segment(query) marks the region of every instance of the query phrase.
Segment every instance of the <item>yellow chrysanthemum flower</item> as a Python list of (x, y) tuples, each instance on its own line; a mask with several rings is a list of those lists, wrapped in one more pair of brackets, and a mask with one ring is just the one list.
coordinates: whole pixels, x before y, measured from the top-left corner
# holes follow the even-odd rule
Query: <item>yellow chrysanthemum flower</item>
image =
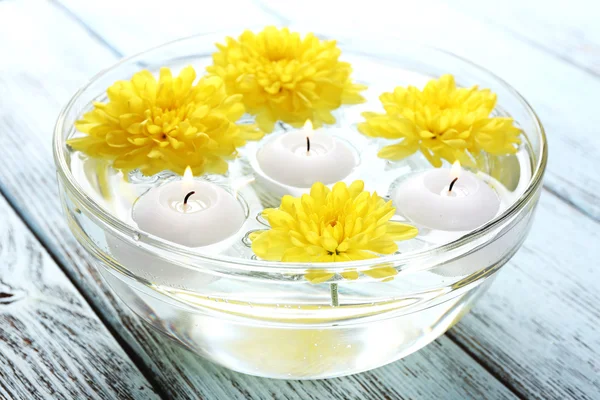
[[(376, 194), (364, 191), (364, 182), (355, 180), (349, 187), (344, 182), (338, 182), (330, 189), (318, 181), (312, 187), (310, 193), (298, 198), (287, 195), (283, 197), (279, 208), (263, 210), (263, 215), (270, 224), (271, 229), (251, 234), (252, 249), (257, 256), (265, 260), (291, 262), (341, 262), (376, 258), (384, 254), (393, 254), (398, 248), (396, 241), (405, 240), (415, 237), (419, 231), (413, 226), (389, 220), (395, 213), (395, 208)], [(389, 266), (379, 266), (365, 274), (378, 278), (385, 278), (396, 274), (396, 270)], [(331, 278), (334, 274), (321, 270), (316, 270), (307, 274), (306, 278), (314, 283), (323, 282)], [(341, 274), (347, 279), (355, 279), (359, 276), (355, 270)]]
[(403, 139), (398, 143), (384, 147), (379, 153), (379, 157), (392, 160), (402, 159), (420, 150), (434, 167), (440, 167), (443, 159), (451, 163), (457, 160), (464, 165), (474, 166), (474, 157), (482, 150), (495, 155), (515, 153), (521, 131), (513, 125), (513, 118), (489, 116), (496, 105), (496, 95), (487, 89), (480, 90), (477, 86), (469, 88), (457, 88), (453, 75), (445, 75), (437, 80), (431, 80), (422, 91), (410, 85), (408, 88), (396, 87), (393, 93), (385, 93), (379, 97), (386, 112), (382, 114), (371, 112), (362, 113), (366, 120), (358, 126), (359, 131), (367, 136), (389, 139)]
[(118, 81), (107, 89), (108, 103), (95, 102), (93, 110), (87, 113), (75, 124), (77, 129), (87, 135), (69, 140), (68, 145), (91, 156), (113, 161), (113, 166), (126, 172), (137, 169), (148, 176), (164, 170), (170, 170), (182, 174), (189, 165), (196, 176), (206, 172), (223, 173), (229, 168), (226, 160), (235, 157), (237, 147), (243, 146), (247, 140), (259, 139), (264, 135), (251, 125), (239, 126), (234, 123), (246, 112), (239, 95), (228, 95), (221, 78), (214, 76), (201, 78), (194, 86), (196, 74), (190, 65), (182, 70), (179, 76), (174, 78), (169, 68), (161, 68), (159, 81), (147, 70), (136, 73), (130, 81)]
[(271, 26), (256, 34), (247, 29), (237, 40), (227, 37), (225, 45), (217, 44), (219, 51), (213, 54), (213, 65), (206, 68), (208, 72), (221, 77), (225, 82), (229, 94), (242, 94), (244, 103), (249, 112), (256, 115), (257, 124), (264, 132), (271, 132), (278, 119), (299, 128), (308, 120), (312, 121), (317, 128), (324, 123), (331, 124), (336, 121), (331, 112), (344, 104), (354, 104), (364, 102), (364, 98), (359, 93), (365, 86), (352, 83), (350, 77), (352, 69), (349, 63), (338, 61), (341, 53), (334, 40), (322, 41), (310, 33), (302, 39), (299, 34), (290, 32), (287, 28), (279, 29)]

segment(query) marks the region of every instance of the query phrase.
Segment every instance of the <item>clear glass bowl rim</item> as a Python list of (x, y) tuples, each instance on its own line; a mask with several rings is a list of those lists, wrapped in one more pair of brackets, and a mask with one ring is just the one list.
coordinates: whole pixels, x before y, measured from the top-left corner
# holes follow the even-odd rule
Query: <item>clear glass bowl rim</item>
[[(415, 251), (372, 259), (348, 262), (312, 263), (284, 262), (244, 259), (228, 256), (219, 256), (201, 255), (184, 246), (169, 242), (160, 238), (144, 233), (144, 248), (151, 250), (166, 251), (185, 257), (195, 264), (207, 262), (248, 271), (260, 270), (265, 272), (271, 270), (275, 273), (285, 270), (290, 273), (301, 273), (311, 269), (323, 269), (333, 273), (355, 268), (360, 270), (387, 263), (401, 264), (428, 257), (440, 252), (455, 250), (489, 233), (504, 222), (519, 213), (535, 195), (542, 183), (548, 157), (547, 138), (542, 124), (534, 110), (519, 92), (498, 76), (486, 69), (464, 58), (445, 50), (422, 44), (410, 43), (409, 45), (386, 41), (392, 47), (401, 54), (401, 49), (418, 48), (448, 56), (482, 73), (502, 86), (514, 96), (535, 123), (535, 131), (540, 140), (539, 158), (527, 187), (521, 196), (508, 208), (503, 213), (479, 228), (453, 241), (438, 247)], [(65, 187), (65, 191), (76, 198), (81, 206), (94, 215), (95, 219), (103, 224), (125, 240), (130, 241), (139, 234), (139, 230), (111, 215), (85, 193), (70, 171), (64, 152), (66, 145), (62, 134), (68, 113), (83, 93), (106, 74), (128, 63), (134, 62), (148, 54), (178, 44), (196, 39), (215, 37), (213, 44), (222, 40), (231, 32), (214, 32), (193, 35), (164, 43), (125, 58), (98, 73), (79, 89), (59, 113), (53, 136), (53, 154), (58, 175)]]

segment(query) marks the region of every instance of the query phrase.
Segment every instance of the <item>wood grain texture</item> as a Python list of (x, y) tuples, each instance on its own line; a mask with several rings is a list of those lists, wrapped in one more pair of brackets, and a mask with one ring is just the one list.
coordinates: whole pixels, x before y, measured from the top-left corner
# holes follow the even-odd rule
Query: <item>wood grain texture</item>
[(71, 399), (82, 398), (99, 399), (158, 398), (150, 385), (39, 243), (12, 210), (4, 198), (0, 197), (0, 399)]
[[(279, 19), (264, 12), (258, 3), (241, 0), (224, 0), (216, 4), (212, 1), (202, 0), (195, 2), (187, 0), (171, 0), (168, 4), (158, 1), (130, 0), (125, 3), (115, 0), (102, 1), (94, 5), (73, 1), (55, 0), (55, 4), (63, 7), (76, 18), (80, 19), (92, 31), (97, 33), (100, 39), (123, 55), (132, 55), (169, 41), (200, 33), (206, 33), (231, 29), (235, 33), (241, 26), (250, 26), (261, 27), (265, 25), (280, 23)], [(155, 29), (155, 21), (162, 21), (161, 29)]]
[[(344, 3), (345, 18), (332, 24), (328, 17), (341, 5), (336, 2), (319, 2), (315, 0), (298, 4), (264, 1), (264, 5), (278, 15), (319, 31), (348, 32), (360, 24), (362, 33), (387, 36), (410, 32), (410, 36), (450, 49), (487, 67), (515, 85), (533, 104), (547, 127), (552, 155), (546, 185), (549, 190), (542, 199), (536, 225), (524, 247), (507, 267), (480, 306), (456, 328), (449, 335), (522, 396), (536, 398), (592, 398), (600, 396), (598, 383), (600, 350), (598, 326), (600, 312), (597, 292), (600, 285), (597, 269), (600, 252), (597, 248), (599, 226), (600, 200), (594, 188), (599, 186), (595, 165), (599, 159), (600, 139), (593, 132), (599, 117), (592, 97), (584, 94), (600, 91), (600, 81), (569, 59), (557, 58), (553, 50), (538, 46), (509, 33), (501, 27), (518, 24), (507, 17), (523, 12), (526, 16), (535, 12), (527, 5), (520, 9), (516, 1), (503, 6), (493, 28), (478, 18), (473, 9), (482, 8), (490, 19), (495, 15), (493, 5), (481, 1), (472, 9), (457, 9), (431, 1), (402, 8), (402, 26), (393, 26), (399, 14), (387, 10), (392, 7), (392, 2), (374, 1), (367, 10), (363, 4)], [(105, 22), (92, 17), (93, 7), (75, 5), (69, 0), (63, 0), (103, 35), (106, 30)], [(582, 6), (561, 10), (567, 23), (583, 18)], [(132, 43), (125, 41), (110, 42), (124, 52), (128, 52)], [(522, 31), (532, 29), (531, 25), (521, 24)], [(559, 13), (557, 8), (539, 13)], [(320, 13), (313, 13), (318, 4)], [(368, 24), (376, 18), (378, 24)], [(594, 6), (587, 1), (587, 9)], [(558, 194), (566, 203), (553, 195)]]
[[(481, 306), (449, 335), (522, 396), (536, 398), (592, 398), (598, 396), (598, 356), (600, 348), (596, 326), (598, 322), (597, 299), (593, 289), (600, 287), (600, 281), (592, 266), (598, 265), (599, 252), (589, 247), (598, 236), (598, 221), (600, 202), (596, 193), (588, 189), (598, 185), (594, 164), (599, 158), (600, 141), (591, 131), (598, 117), (594, 103), (580, 93), (583, 87), (593, 93), (600, 88), (600, 83), (570, 60), (562, 60), (549, 50), (506, 32), (504, 28), (490, 27), (481, 21), (440, 3), (431, 2), (402, 8), (402, 26), (395, 26), (399, 13), (386, 11), (392, 2), (370, 2), (371, 14), (362, 4), (344, 3), (345, 18), (332, 24), (329, 17), (340, 5), (335, 2), (311, 2), (298, 4), (264, 1), (264, 5), (280, 16), (320, 31), (342, 32), (354, 30), (359, 24), (363, 33), (417, 37), (423, 41), (435, 43), (486, 66), (516, 86), (533, 104), (547, 127), (552, 152), (547, 181), (548, 189), (579, 209), (584, 216), (549, 193), (542, 200), (537, 223), (528, 242), (503, 274)], [(102, 35), (106, 32), (104, 21), (91, 17), (94, 8), (73, 5), (69, 0), (64, 0)], [(127, 54), (132, 42), (118, 40), (110, 43)], [(515, 13), (520, 9), (514, 5), (504, 13)], [(567, 270), (565, 265), (577, 270), (577, 275)], [(569, 84), (557, 85), (551, 83), (564, 82), (566, 76)], [(591, 314), (581, 313), (584, 305)], [(313, 13), (318, 4), (320, 13)]]
[(591, 74), (600, 77), (600, 28), (598, 24), (599, 6), (597, 2), (586, 0), (574, 0), (567, 3), (561, 0), (529, 0), (525, 2), (517, 0), (504, 0), (501, 7), (491, 2), (485, 2), (474, 0), (456, 0), (453, 5), (465, 13), (482, 20), (487, 24), (492, 24), (523, 40), (530, 42), (533, 46), (538, 46), (566, 62), (576, 65)]
[(172, 349), (172, 356), (179, 357), (178, 367), (189, 382), (188, 388), (178, 387), (177, 397), (183, 398), (230, 399), (307, 399), (314, 400), (337, 399), (360, 399), (370, 400), (393, 399), (513, 399), (518, 398), (476, 363), (465, 357), (464, 353), (451, 341), (443, 337), (421, 350), (402, 360), (371, 371), (347, 377), (312, 381), (297, 381), (275, 380), (254, 377), (237, 373), (200, 359), (187, 351), (177, 348)]
[(500, 274), (493, 285), (471, 313), (447, 334), (523, 397), (543, 399), (600, 399), (600, 246), (600, 225), (563, 203), (547, 192), (542, 198), (531, 233), (523, 246)]
[[(59, 108), (88, 77), (115, 60), (114, 52), (107, 48), (93, 35), (61, 10), (47, 3), (0, 2), (0, 36), (11, 35), (12, 41), (0, 41), (0, 54), (9, 54), (8, 60), (0, 62), (0, 132), (7, 132), (0, 147), (0, 190), (8, 195), (12, 203), (55, 257), (63, 263), (64, 269), (94, 307), (141, 359), (165, 398), (329, 398), (443, 398), (449, 396), (456, 398), (514, 398), (513, 394), (447, 338), (442, 338), (433, 345), (402, 361), (366, 374), (329, 381), (301, 382), (277, 381), (244, 376), (218, 367), (197, 357), (147, 328), (122, 304), (118, 302), (100, 281), (88, 257), (73, 239), (59, 210), (56, 182), (48, 175), (53, 169), (50, 144), (51, 129)], [(36, 188), (35, 197), (44, 201), (31, 202), (31, 187)], [(40, 52), (29, 51), (33, 46)]]

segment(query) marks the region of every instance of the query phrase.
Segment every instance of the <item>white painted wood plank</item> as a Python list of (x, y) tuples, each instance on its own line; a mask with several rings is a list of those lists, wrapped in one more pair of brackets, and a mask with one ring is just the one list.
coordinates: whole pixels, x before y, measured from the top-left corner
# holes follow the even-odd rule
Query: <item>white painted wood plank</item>
[[(502, 274), (480, 307), (450, 334), (522, 396), (544, 398), (593, 398), (598, 396), (598, 329), (599, 315), (597, 294), (600, 283), (597, 272), (599, 254), (596, 245), (598, 241), (598, 224), (547, 193), (543, 198), (537, 222), (524, 248)], [(371, 1), (367, 10), (363, 4), (348, 2), (344, 4), (344, 18), (337, 19), (334, 27), (331, 18), (339, 9), (339, 3), (310, 1), (299, 4), (271, 2), (267, 5), (277, 13), (319, 31), (349, 33), (359, 27), (364, 35), (397, 36), (401, 40), (417, 39), (444, 47), (473, 60), (497, 73), (518, 88), (533, 104), (548, 129), (551, 153), (547, 186), (597, 220), (600, 208), (598, 197), (590, 188), (597, 187), (596, 165), (600, 147), (599, 139), (595, 132), (599, 117), (591, 95), (600, 89), (600, 83), (589, 74), (529, 43), (444, 5), (435, 8), (436, 3), (428, 2), (419, 5), (393, 2), (398, 12), (390, 10), (392, 2)], [(95, 22), (95, 27), (103, 33), (102, 22)], [(128, 45), (117, 42), (125, 53)]]
[(266, 379), (239, 374), (200, 359), (181, 349), (174, 349), (173, 356), (180, 356), (179, 369), (189, 381), (189, 391), (186, 397), (194, 398), (190, 392), (201, 398), (212, 399), (306, 399), (313, 400), (346, 399), (376, 400), (389, 399), (516, 399), (517, 397), (470, 359), (465, 358), (464, 352), (455, 344), (443, 337), (423, 349), (397, 362), (371, 371), (347, 377), (312, 381), (291, 381)]
[[(0, 41), (0, 54), (11, 54), (9, 63), (0, 63), (0, 85), (3, 95), (0, 101), (0, 132), (7, 132), (0, 147), (0, 187), (33, 227), (56, 257), (64, 261), (64, 268), (88, 295), (94, 305), (140, 356), (145, 364), (155, 375), (155, 382), (164, 389), (168, 398), (303, 398), (339, 398), (358, 397), (366, 399), (395, 398), (437, 398), (449, 396), (456, 398), (513, 398), (512, 393), (470, 358), (457, 346), (445, 338), (405, 360), (366, 374), (331, 381), (299, 382), (279, 381), (248, 377), (218, 367), (195, 356), (151, 331), (117, 301), (99, 280), (88, 257), (75, 242), (60, 214), (55, 180), (48, 173), (53, 170), (50, 147), (50, 132), (60, 107), (75, 89), (100, 68), (114, 61), (114, 56), (68, 16), (45, 3), (36, 3), (36, 7), (23, 3), (0, 3), (0, 34), (5, 26), (12, 33), (13, 41)], [(44, 49), (38, 54), (26, 50), (35, 43), (36, 48)], [(32, 194), (43, 201), (31, 202)]]
[(207, 0), (192, 1), (188, 0), (171, 0), (167, 3), (154, 0), (129, 0), (125, 2), (118, 0), (105, 0), (92, 5), (84, 2), (56, 0), (58, 4), (62, 4), (94, 31), (98, 32), (103, 39), (123, 55), (131, 55), (163, 43), (191, 35), (232, 29), (234, 32), (242, 26), (250, 26), (261, 27), (266, 25), (279, 23), (278, 19), (264, 12), (258, 3), (246, 0), (219, 0), (218, 2)]
[(73, 399), (78, 398), (101, 399), (158, 399), (151, 386), (63, 273), (13, 211), (0, 194), (0, 399)]
[(600, 245), (600, 224), (593, 221), (546, 192), (542, 198), (531, 233), (522, 248), (504, 268), (489, 291), (470, 314), (450, 332), (450, 336), (471, 352), (491, 370), (518, 393), (527, 398), (556, 399), (600, 399)]
[(498, 3), (474, 0), (455, 0), (452, 5), (464, 13), (479, 19), (486, 23), (498, 26), (514, 35), (543, 48), (547, 51), (600, 77), (600, 25), (598, 21), (600, 14), (600, 3), (594, 0), (574, 0), (566, 2), (562, 0), (503, 0), (501, 7)]
[[(373, 0), (366, 4), (362, 2), (307, 0), (302, 2), (257, 0), (264, 10), (269, 11), (282, 22), (291, 21), (293, 26), (343, 38), (358, 35), (387, 38), (400, 41), (415, 40), (446, 49), (482, 65), (509, 82), (530, 101), (546, 128), (550, 144), (551, 154), (546, 183), (549, 189), (596, 219), (600, 221), (600, 198), (592, 188), (600, 186), (600, 176), (595, 173), (596, 161), (600, 159), (600, 137), (596, 133), (600, 120), (594, 94), (600, 92), (600, 79), (594, 79), (586, 72), (568, 62), (559, 59), (544, 49), (509, 33), (503, 28), (491, 25), (481, 18), (464, 15), (449, 4), (434, 0), (424, 0), (420, 2)], [(142, 8), (110, 0), (99, 3), (80, 2), (73, 0), (59, 0), (123, 55), (139, 51), (144, 44), (150, 47), (175, 37), (202, 31), (201, 14), (210, 2), (204, 1), (188, 4), (188, 8), (197, 22), (193, 24), (170, 24), (164, 34), (139, 15), (154, 15)], [(119, 3), (119, 18), (131, 22), (116, 28), (107, 10)], [(161, 7), (161, 14), (165, 21), (175, 20), (179, 13), (179, 7)], [(260, 26), (261, 19), (234, 19), (238, 31), (247, 26)], [(227, 9), (238, 6), (239, 15), (253, 14), (247, 10), (251, 3), (239, 4), (232, 0)], [(579, 9), (570, 7), (564, 10), (567, 19), (580, 15)], [(217, 8), (207, 24), (212, 24), (223, 15)], [(229, 13), (221, 21), (227, 21), (224, 27), (229, 27)], [(515, 12), (513, 8), (507, 7), (505, 13)]]

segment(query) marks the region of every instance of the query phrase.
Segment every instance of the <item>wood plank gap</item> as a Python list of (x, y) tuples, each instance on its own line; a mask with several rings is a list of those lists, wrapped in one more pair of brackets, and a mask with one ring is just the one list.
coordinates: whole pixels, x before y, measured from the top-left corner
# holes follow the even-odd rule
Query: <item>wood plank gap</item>
[(587, 211), (564, 196), (552, 188), (545, 185), (542, 187), (549, 193), (584, 216), (596, 222), (596, 223), (600, 223), (600, 219)]
[[(523, 398), (518, 388), (506, 382), (500, 377), (497, 375), (497, 371), (490, 369), (490, 366), (483, 364), (479, 358), (472, 352), (471, 352), (457, 341), (454, 335), (451, 332), (448, 336), (462, 351), (480, 365), (513, 393), (518, 397)], [(59, 5), (61, 9), (66, 10), (65, 14), (73, 18), (87, 30), (93, 37), (98, 39), (99, 43), (105, 46), (112, 51), (115, 55), (122, 56), (118, 51), (98, 34), (86, 25), (85, 23), (75, 16), (67, 9), (55, 0), (51, 0), (52, 3)], [(573, 207), (583, 215), (591, 218), (596, 222), (600, 222), (595, 218), (584, 210), (577, 206), (572, 202), (559, 194), (555, 190), (544, 185), (545, 190), (546, 189), (557, 198), (561, 200), (567, 205)], [(14, 209), (18, 212), (18, 210), (9, 199), (9, 201)], [(82, 293), (87, 302), (91, 304), (87, 297)], [(148, 379), (151, 384), (153, 384), (153, 379)], [(38, 237), (36, 231), (32, 229), (37, 238)], [(62, 269), (62, 264), (58, 262), (57, 263)], [(30, 228), (30, 224), (24, 219), (24, 220)], [(106, 325), (105, 321), (101, 318), (102, 322)], [(51, 252), (48, 252), (53, 256), (55, 255)], [(94, 310), (98, 315), (98, 310)], [(80, 292), (82, 291), (75, 285)], [(542, 49), (546, 52), (547, 52), (547, 49)], [(45, 246), (44, 241), (41, 241)], [(18, 213), (21, 217), (23, 216), (19, 213)]]
[(490, 367), (491, 364), (484, 362), (483, 358), (479, 357), (454, 335), (452, 329), (444, 335), (467, 355), (477, 363), (488, 373), (492, 376), (499, 382), (503, 384), (510, 392), (518, 398), (522, 400), (528, 399), (523, 393), (526, 392), (521, 386), (521, 390), (507, 379), (496, 371), (496, 370)]
[(166, 400), (173, 397), (157, 382), (155, 375), (142, 359), (122, 336), (112, 326), (101, 311), (96, 305), (94, 301), (71, 275), (71, 271), (65, 267), (66, 261), (55, 252), (51, 247), (47, 245), (48, 240), (42, 232), (44, 231), (27, 217), (26, 213), (22, 212), (16, 201), (4, 187), (0, 181), (0, 194), (7, 202), (51, 258), (64, 273), (68, 279), (96, 315), (100, 321), (106, 328), (140, 372), (148, 381), (157, 395)]
[[(247, 398), (247, 392), (259, 398), (370, 398), (433, 398), (515, 398), (512, 393), (445, 337), (441, 337), (431, 345), (403, 360), (370, 372), (326, 381), (285, 381), (262, 379), (232, 372), (202, 359), (161, 336), (157, 336), (101, 283), (89, 255), (80, 248), (67, 227), (58, 200), (56, 180), (52, 176), (53, 164), (48, 134), (59, 110), (77, 86), (104, 65), (115, 62), (115, 56), (76, 22), (50, 3), (43, 2), (33, 9), (25, 3), (12, 2), (13, 7), (2, 13), (5, 31), (10, 32), (17, 28), (29, 33), (3, 47), (4, 54), (17, 54), (22, 57), (9, 57), (10, 63), (0, 83), (11, 95), (1, 125), (17, 135), (9, 135), (8, 145), (2, 147), (2, 167), (1, 180), (5, 190), (14, 195), (13, 202), (34, 222), (28, 226), (41, 227), (39, 237), (47, 239), (46, 246), (55, 247), (60, 259), (68, 260), (64, 267), (72, 269), (71, 277), (78, 280), (107, 319), (143, 358), (163, 386), (172, 390), (173, 398)], [(39, 56), (26, 50), (38, 43), (49, 56), (46, 64), (38, 65)], [(40, 186), (36, 189), (37, 197), (47, 200), (40, 203), (30, 202), (31, 186)], [(251, 14), (264, 21), (256, 11), (248, 10), (245, 16)], [(232, 9), (231, 4), (220, 4), (225, 11)], [(370, 388), (369, 393), (361, 393), (364, 387)], [(53, 54), (67, 56), (50, 59)], [(226, 0), (237, 4), (243, 0)], [(122, 5), (122, 0), (113, 0)]]
[(60, 11), (78, 24), (88, 33), (96, 40), (108, 49), (109, 49), (112, 54), (119, 58), (124, 58), (124, 54), (122, 53), (102, 36), (88, 25), (87, 23), (65, 6), (58, 0), (49, 0), (50, 5), (51, 4)]
[[(512, 394), (521, 399), (526, 399), (522, 396), (523, 391), (519, 391), (511, 382), (504, 378), (488, 364), (469, 349), (450, 332), (445, 335), (464, 352), (469, 357), (509, 390)], [(55, 5), (66, 15), (74, 20), (84, 28), (91, 36), (117, 56), (122, 58), (123, 54), (114, 46), (100, 34), (93, 29), (76, 14), (66, 7), (58, 0), (50, 0), (51, 3)], [(545, 184), (542, 187), (567, 205), (575, 209), (585, 216), (590, 218), (596, 222), (600, 221), (580, 207)], [(290, 20), (271, 9), (263, 2), (259, 0), (255, 0), (255, 4), (259, 6), (261, 10), (279, 20), (282, 25), (288, 25)], [(130, 355), (138, 367), (142, 363), (141, 358), (136, 355), (132, 348), (127, 345), (128, 348), (123, 348), (129, 356)], [(108, 327), (110, 331), (119, 343), (124, 342), (117, 332), (111, 328), (109, 324), (101, 317), (102, 322)], [(151, 371), (144, 367), (142, 372), (153, 386), (157, 386), (155, 380), (148, 376), (144, 370), (153, 375)], [(522, 40), (531, 45), (536, 45), (523, 38), (516, 38)], [(92, 301), (83, 295), (87, 302), (92, 306)], [(162, 398), (163, 396), (163, 391), (157, 391)], [(540, 46), (536, 46), (547, 52), (548, 50)], [(92, 307), (95, 312), (100, 315), (93, 305)], [(46, 250), (54, 257), (50, 249)], [(59, 265), (63, 268), (62, 263), (56, 261)], [(74, 283), (79, 291), (84, 292)]]

